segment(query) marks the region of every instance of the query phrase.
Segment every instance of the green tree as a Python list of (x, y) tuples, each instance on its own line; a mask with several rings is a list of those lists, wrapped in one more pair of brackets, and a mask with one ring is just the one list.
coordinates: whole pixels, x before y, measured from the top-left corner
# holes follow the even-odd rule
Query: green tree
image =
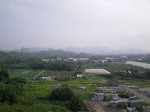
[(27, 82), (27, 80), (26, 79), (22, 79), (22, 78), (17, 77), (12, 79), (10, 78), (8, 78), (7, 82), (6, 80), (6, 84), (14, 84), (14, 85), (19, 83), (26, 84)]
[(16, 94), (15, 87), (13, 85), (9, 85), (9, 86), (4, 87), (6, 88), (2, 87), (0, 89), (0, 102), (9, 104), (10, 105), (16, 103), (17, 100), (16, 99), (17, 95)]
[(76, 96), (73, 96), (71, 99), (71, 103), (70, 108), (73, 112), (84, 111), (85, 111), (86, 107), (83, 101), (83, 100)]
[(62, 101), (70, 100), (73, 96), (74, 95), (72, 91), (72, 90), (67, 87), (62, 87), (58, 88), (52, 91), (51, 95), (50, 93), (50, 98), (51, 100)]
[(136, 106), (136, 108), (138, 111), (139, 112), (143, 112), (144, 110), (142, 106)]
[(126, 109), (126, 105), (125, 102), (120, 102), (117, 106), (117, 108), (122, 109)]
[(1, 81), (6, 80), (9, 76), (9, 75), (7, 70), (1, 70), (0, 73), (0, 79)]

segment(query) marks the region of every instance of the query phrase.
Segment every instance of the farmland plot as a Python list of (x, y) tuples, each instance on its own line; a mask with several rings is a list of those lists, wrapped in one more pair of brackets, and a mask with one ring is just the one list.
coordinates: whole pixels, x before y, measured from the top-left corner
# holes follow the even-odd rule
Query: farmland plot
[(61, 71), (55, 71), (47, 70), (42, 74), (38, 77), (38, 78), (50, 76), (55, 76), (56, 78), (60, 78), (61, 79), (65, 77), (68, 77), (69, 74), (73, 74), (71, 72)]
[(21, 74), (21, 73), (25, 71), (25, 69), (8, 69), (9, 77), (12, 78)]
[(22, 78), (33, 79), (33, 77), (35, 77), (39, 72), (40, 74), (41, 70), (32, 70), (32, 71), (20, 77)]

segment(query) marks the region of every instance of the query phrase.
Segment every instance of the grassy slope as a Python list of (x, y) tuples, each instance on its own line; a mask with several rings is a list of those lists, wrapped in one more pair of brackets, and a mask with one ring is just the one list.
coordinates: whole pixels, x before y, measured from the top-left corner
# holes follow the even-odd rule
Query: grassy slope
[(25, 69), (8, 69), (9, 77), (12, 78), (16, 76), (21, 74), (21, 73), (25, 71)]

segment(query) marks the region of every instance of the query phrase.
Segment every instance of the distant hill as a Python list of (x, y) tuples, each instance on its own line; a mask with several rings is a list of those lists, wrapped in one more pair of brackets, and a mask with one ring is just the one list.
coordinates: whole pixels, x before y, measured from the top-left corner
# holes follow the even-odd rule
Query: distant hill
[(87, 47), (83, 48), (71, 47), (65, 47), (67, 48), (63, 48), (62, 50), (67, 51), (71, 51), (79, 53), (83, 52), (88, 53), (96, 54), (103, 55), (110, 55), (125, 54), (149, 54), (150, 52), (136, 49), (130, 49), (124, 50), (116, 49), (112, 49), (104, 47)]
[(17, 56), (25, 58), (32, 57), (34, 57), (42, 59), (44, 58), (49, 59), (63, 58), (64, 59), (73, 57), (74, 58), (89, 58), (94, 55), (90, 53), (85, 53), (83, 52), (79, 53), (71, 51), (66, 51), (59, 49), (55, 50), (51, 48), (20, 48), (22, 49), (17, 49), (10, 51), (4, 51), (12, 55), (13, 56)]

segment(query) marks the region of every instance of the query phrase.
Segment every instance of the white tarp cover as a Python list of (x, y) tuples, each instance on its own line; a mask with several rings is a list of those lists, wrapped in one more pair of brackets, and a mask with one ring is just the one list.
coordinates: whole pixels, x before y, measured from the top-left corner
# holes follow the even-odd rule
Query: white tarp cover
[(150, 64), (139, 62), (131, 61), (127, 61), (126, 64), (130, 64), (134, 66), (142, 67), (145, 68), (150, 69)]
[(95, 74), (112, 74), (110, 72), (104, 69), (86, 69), (85, 68), (84, 73)]

